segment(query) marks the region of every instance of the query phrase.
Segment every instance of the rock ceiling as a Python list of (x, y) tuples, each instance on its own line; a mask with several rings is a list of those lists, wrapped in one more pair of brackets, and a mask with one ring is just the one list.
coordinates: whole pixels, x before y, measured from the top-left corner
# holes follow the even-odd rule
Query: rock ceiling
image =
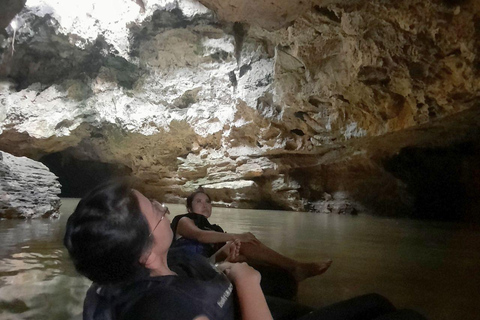
[[(18, 156), (24, 155), (37, 160), (49, 154), (60, 153), (77, 159), (122, 165), (141, 181), (145, 192), (172, 201), (179, 201), (200, 184), (211, 193), (217, 203), (233, 206), (329, 211), (367, 211), (379, 214), (412, 214), (420, 199), (435, 202), (451, 189), (433, 190), (432, 200), (422, 194), (423, 183), (461, 185), (465, 204), (464, 212), (472, 212), (480, 206), (467, 195), (477, 192), (478, 160), (479, 87), (480, 5), (474, 1), (407, 0), (399, 2), (371, 1), (215, 1), (159, 1), (125, 1), (118, 7), (119, 17), (102, 18), (99, 5), (83, 3), (87, 11), (77, 16), (60, 15), (61, 6), (52, 5), (46, 10), (26, 6), (15, 18), (17, 29), (8, 26), (1, 39), (0, 86), (0, 149)], [(427, 179), (412, 169), (412, 165), (425, 163), (425, 176), (434, 168), (427, 155), (432, 152), (454, 175), (453, 180)], [(12, 15), (1, 15), (3, 25)]]

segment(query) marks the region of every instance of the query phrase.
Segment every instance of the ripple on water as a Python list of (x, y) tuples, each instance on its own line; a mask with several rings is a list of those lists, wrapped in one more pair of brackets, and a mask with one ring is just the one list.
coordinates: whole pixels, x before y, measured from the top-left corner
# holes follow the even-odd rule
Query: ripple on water
[[(16, 220), (3, 221), (0, 225), (0, 243), (4, 244), (0, 253), (0, 319), (5, 320), (47, 319), (58, 320), (72, 319), (82, 313), (82, 306), (85, 293), (90, 284), (89, 280), (79, 276), (75, 271), (62, 244), (63, 231), (66, 220), (65, 216), (57, 220), (34, 220), (30, 221)], [(75, 205), (77, 201), (73, 200), (71, 207)]]
[[(250, 231), (267, 245), (288, 256), (302, 261), (317, 261), (327, 258), (333, 258), (333, 265), (325, 274), (302, 282), (299, 289), (299, 301), (314, 306), (324, 305), (369, 292), (378, 292), (390, 298), (397, 306), (415, 309), (424, 313), (431, 319), (477, 319), (480, 312), (480, 305), (477, 301), (480, 275), (477, 271), (480, 261), (480, 228), (454, 224), (359, 216), (355, 217), (306, 213), (226, 209), (216, 208), (210, 222), (220, 224), (228, 232), (236, 233)], [(0, 320), (48, 319), (69, 320), (81, 313), (83, 299), (90, 282), (76, 273), (62, 244), (65, 223), (68, 214), (57, 220), (15, 221), (1, 221), (0, 227)], [(62, 208), (68, 213), (72, 212), (78, 200), (62, 199)], [(184, 213), (184, 206), (169, 205), (172, 215)]]

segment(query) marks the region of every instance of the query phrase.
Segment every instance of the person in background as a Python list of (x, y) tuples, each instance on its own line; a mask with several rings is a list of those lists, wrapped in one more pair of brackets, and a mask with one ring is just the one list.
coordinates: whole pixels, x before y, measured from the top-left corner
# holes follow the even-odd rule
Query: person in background
[(239, 255), (232, 262), (241, 261), (245, 261), (249, 263), (270, 265), (281, 268), (291, 273), (296, 281), (299, 282), (307, 278), (319, 275), (325, 272), (333, 262), (330, 259), (323, 262), (301, 262), (285, 256), (268, 247), (261, 242), (250, 232), (238, 234), (229, 233), (225, 233), (220, 226), (210, 224), (208, 220), (212, 213), (212, 206), (210, 197), (202, 190), (197, 190), (187, 197), (186, 206), (189, 213), (176, 216), (172, 222), (172, 228), (175, 239), (172, 247), (182, 248), (188, 252), (193, 253), (198, 253), (208, 257), (212, 255), (225, 244), (238, 247)]

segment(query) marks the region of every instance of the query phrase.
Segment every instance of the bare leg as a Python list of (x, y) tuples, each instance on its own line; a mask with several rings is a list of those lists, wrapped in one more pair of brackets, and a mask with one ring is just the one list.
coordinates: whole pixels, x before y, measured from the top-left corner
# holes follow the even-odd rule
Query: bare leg
[(240, 255), (246, 257), (247, 261), (251, 261), (262, 262), (285, 269), (291, 272), (297, 281), (299, 282), (307, 278), (322, 274), (329, 268), (333, 261), (329, 260), (320, 263), (314, 262), (309, 263), (296, 261), (281, 254), (266, 246), (262, 243), (253, 243), (245, 242), (241, 244), (240, 251)]

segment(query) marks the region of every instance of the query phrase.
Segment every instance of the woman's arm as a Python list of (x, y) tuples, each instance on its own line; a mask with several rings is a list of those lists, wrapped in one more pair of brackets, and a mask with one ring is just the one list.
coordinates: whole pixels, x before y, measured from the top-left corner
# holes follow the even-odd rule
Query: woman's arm
[(226, 262), (219, 264), (218, 268), (224, 272), (230, 280), (234, 283), (239, 301), (242, 320), (273, 320), (264, 295), (260, 285), (260, 281), (261, 277), (259, 272), (245, 263), (233, 263)]
[(224, 233), (213, 231), (202, 230), (197, 227), (193, 221), (187, 217), (184, 217), (179, 220), (177, 228), (177, 234), (186, 238), (196, 240), (202, 243), (217, 243), (230, 241), (234, 241), (238, 239), (242, 242), (247, 242), (258, 243), (258, 241), (254, 235), (250, 233), (236, 234)]
[(199, 229), (192, 220), (187, 217), (184, 217), (179, 220), (177, 228), (177, 234), (183, 237), (196, 240), (202, 243), (217, 243), (231, 241), (235, 241), (235, 235), (231, 234), (214, 231), (210, 231), (204, 230)]

